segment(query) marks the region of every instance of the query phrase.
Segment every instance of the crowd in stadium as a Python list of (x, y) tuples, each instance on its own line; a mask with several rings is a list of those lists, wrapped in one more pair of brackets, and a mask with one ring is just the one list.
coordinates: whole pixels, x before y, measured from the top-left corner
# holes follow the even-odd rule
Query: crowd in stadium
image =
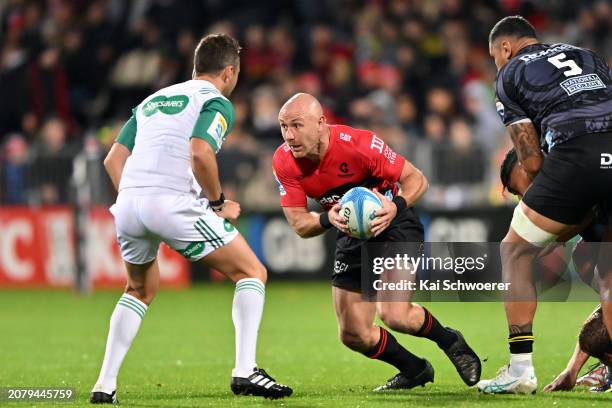
[(496, 72), (488, 52), (487, 33), (501, 16), (521, 13), (543, 34), (542, 42), (566, 42), (596, 50), (612, 62), (612, 3), (600, 0), (579, 2), (503, 0), (498, 2), (457, 0), (279, 0), (262, 2), (207, 0), (9, 0), (0, 2), (0, 204), (112, 203), (115, 194), (100, 164), (123, 123), (144, 97), (165, 86), (191, 78), (192, 51), (202, 33), (227, 32), (239, 38), (242, 47), (241, 78), (232, 98), (236, 112), (236, 125), (218, 157), (226, 196), (238, 199), (246, 209), (277, 208), (278, 202), (270, 164), (272, 152), (282, 142), (277, 119), (279, 109), (286, 99), (298, 91), (314, 94), (324, 104), (327, 121), (371, 129), (425, 172), (432, 186), (422, 202), (425, 206), (452, 208), (503, 202), (497, 175), (500, 161), (511, 144), (496, 113), (492, 85)]

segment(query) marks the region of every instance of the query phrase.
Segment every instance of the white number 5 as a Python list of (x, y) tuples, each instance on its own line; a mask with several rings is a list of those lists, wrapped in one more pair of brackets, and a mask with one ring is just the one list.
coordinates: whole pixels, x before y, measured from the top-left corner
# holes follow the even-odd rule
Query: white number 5
[(561, 53), (547, 59), (551, 64), (560, 69), (565, 68), (571, 68), (563, 72), (566, 77), (581, 74), (583, 71), (576, 63), (574, 60), (570, 59), (563, 61), (566, 57), (565, 53)]

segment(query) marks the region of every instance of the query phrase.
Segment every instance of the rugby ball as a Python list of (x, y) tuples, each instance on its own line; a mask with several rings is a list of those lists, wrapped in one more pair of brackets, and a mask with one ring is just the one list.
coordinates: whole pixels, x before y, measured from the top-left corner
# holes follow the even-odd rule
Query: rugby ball
[(341, 207), (340, 214), (346, 218), (348, 227), (349, 235), (355, 238), (362, 239), (369, 239), (373, 234), (371, 231), (371, 223), (376, 217), (375, 212), (382, 208), (382, 204), (378, 197), (369, 189), (362, 187), (354, 187), (345, 193), (340, 201)]

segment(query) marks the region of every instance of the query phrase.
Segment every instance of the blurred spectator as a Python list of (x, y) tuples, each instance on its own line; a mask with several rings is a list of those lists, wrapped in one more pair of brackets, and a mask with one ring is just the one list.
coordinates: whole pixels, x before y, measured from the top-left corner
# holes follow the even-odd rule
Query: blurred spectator
[(443, 185), (460, 184), (472, 184), (482, 182), (485, 177), (485, 160), (484, 153), (478, 144), (473, 141), (472, 137), (472, 133), (468, 124), (463, 118), (456, 118), (451, 122), (450, 129), (450, 138), (449, 143), (437, 145), (434, 149), (434, 155), (437, 161), (437, 181)]
[(425, 117), (424, 124), (424, 136), (426, 140), (433, 144), (439, 144), (443, 143), (446, 139), (447, 131), (445, 121), (439, 114), (431, 113)]
[(66, 125), (57, 117), (51, 117), (44, 122), (38, 139), (32, 146), (32, 155), (31, 170), (29, 176), (29, 195), (32, 203), (46, 205), (68, 203), (72, 169), (72, 161), (75, 154), (72, 146), (68, 145), (66, 141)]
[[(485, 196), (471, 192), (468, 200), (458, 183), (478, 184), (483, 191), (491, 191), (497, 164), (492, 159), (509, 141), (496, 113), (491, 85), (497, 72), (488, 54), (487, 34), (494, 23), (504, 15), (521, 13), (535, 25), (543, 41), (566, 42), (594, 49), (612, 63), (612, 5), (609, 0), (596, 0), (575, 4), (571, 2), (485, 1), (448, 0), (432, 1), (359, 1), (349, 0), (249, 2), (245, 1), (155, 0), (132, 1), (114, 0), (74, 1), (70, 0), (0, 0), (0, 146), (30, 146), (27, 201), (50, 203), (67, 201), (74, 146), (83, 146), (75, 165), (89, 189), (88, 200), (106, 202), (113, 193), (93, 180), (109, 144), (99, 140), (113, 131), (116, 117), (122, 123), (143, 98), (162, 87), (191, 78), (193, 48), (203, 33), (226, 32), (240, 39), (242, 46), (242, 75), (232, 101), (240, 118), (220, 155), (223, 179), (239, 198), (249, 189), (264, 194), (263, 205), (277, 203), (267, 155), (282, 142), (276, 119), (280, 105), (296, 92), (310, 92), (322, 102), (328, 122), (375, 129), (396, 148), (407, 153), (432, 175), (432, 188), (424, 200), (427, 205), (486, 205)], [(10, 183), (19, 183), (24, 156), (11, 156)], [(250, 193), (243, 205), (248, 208), (254, 195)], [(6, 169), (1, 182), (6, 183)], [(24, 194), (14, 199), (24, 201)]]
[(13, 134), (8, 137), (6, 142), (3, 147), (2, 161), (0, 161), (0, 202), (11, 205), (22, 204), (26, 204), (27, 199), (26, 194), (28, 147), (27, 143), (23, 136), (18, 134)]

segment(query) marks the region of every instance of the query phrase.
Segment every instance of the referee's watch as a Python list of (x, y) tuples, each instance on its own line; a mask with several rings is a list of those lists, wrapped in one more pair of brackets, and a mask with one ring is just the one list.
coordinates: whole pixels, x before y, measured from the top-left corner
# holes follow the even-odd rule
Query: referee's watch
[(222, 211), (224, 206), (225, 198), (223, 193), (221, 193), (219, 200), (209, 201), (209, 205), (214, 212), (220, 212)]

